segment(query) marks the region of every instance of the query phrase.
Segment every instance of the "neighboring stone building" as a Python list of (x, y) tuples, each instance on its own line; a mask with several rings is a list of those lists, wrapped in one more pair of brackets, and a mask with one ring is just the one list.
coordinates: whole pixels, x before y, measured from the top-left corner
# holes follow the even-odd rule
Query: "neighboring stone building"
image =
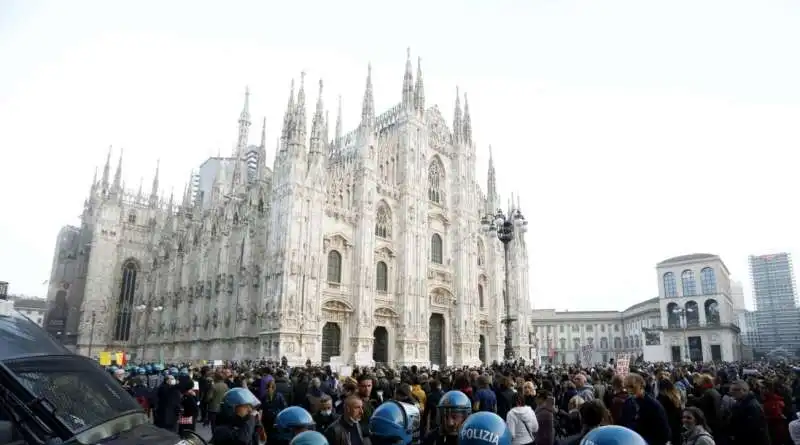
[[(236, 149), (232, 159), (216, 162), (220, 167), (191, 178), (181, 201), (160, 199), (158, 169), (149, 194), (126, 191), (122, 182), (122, 155), (112, 179), (110, 153), (100, 179), (94, 179), (84, 207), (77, 256), (82, 268), (70, 290), (67, 326), (78, 325), (77, 350), (128, 350), (146, 358), (188, 359), (287, 358), (292, 363), (328, 361), (334, 355), (351, 362), (379, 361), (400, 364), (468, 364), (503, 359), (503, 248), (494, 234), (480, 231), (481, 216), (495, 213), (499, 200), (491, 158), (485, 195), (478, 183), (472, 122), (466, 97), (456, 96), (452, 127), (448, 125), (437, 107), (426, 107), (421, 66), (414, 79), (410, 57), (406, 64), (400, 102), (381, 115), (375, 116), (371, 71), (367, 75), (360, 124), (351, 133), (343, 133), (341, 107), (332, 138), (320, 86), (319, 96), (308, 133), (305, 76), (289, 97), (273, 167), (267, 167), (264, 129), (255, 155), (249, 141), (251, 123), (248, 94), (240, 116)], [(515, 224), (515, 240), (510, 244), (509, 277), (511, 309), (517, 315), (512, 343), (518, 355), (527, 356), (530, 350), (527, 246), (524, 239), (525, 223), (518, 208), (510, 208)], [(214, 177), (210, 191), (203, 180)]]
[(533, 342), (535, 351), (533, 355), (543, 362), (560, 363), (608, 363), (610, 359), (615, 358), (620, 354), (629, 354), (633, 360), (643, 354), (643, 348), (646, 342), (648, 329), (657, 329), (660, 324), (660, 312), (658, 298), (652, 298), (636, 304), (622, 311), (556, 311), (552, 309), (532, 310), (531, 321), (535, 338)]
[(646, 360), (683, 361), (734, 361), (740, 358), (742, 345), (738, 317), (735, 310), (731, 287), (730, 273), (720, 257), (712, 254), (690, 254), (671, 258), (658, 263), (657, 268), (661, 314), (662, 347), (658, 350), (652, 350), (653, 354), (650, 358), (645, 354)]
[(44, 326), (45, 313), (47, 302), (44, 298), (36, 298), (21, 296), (12, 296), (11, 298), (13, 301), (15, 310), (21, 313), (40, 326)]

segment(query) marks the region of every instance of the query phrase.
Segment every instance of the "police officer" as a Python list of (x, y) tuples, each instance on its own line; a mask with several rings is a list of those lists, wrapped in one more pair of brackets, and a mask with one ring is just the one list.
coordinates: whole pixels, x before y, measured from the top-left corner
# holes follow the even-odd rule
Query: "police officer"
[(259, 401), (247, 388), (234, 388), (226, 392), (221, 405), (221, 410), (217, 418), (211, 442), (217, 445), (259, 445), (259, 440), (257, 429), (258, 422), (255, 416), (256, 410), (260, 405)]
[(290, 445), (329, 445), (329, 443), (323, 434), (316, 431), (306, 431), (301, 433), (296, 436), (291, 440)]
[(506, 423), (501, 417), (494, 413), (485, 411), (475, 413), (471, 415), (463, 422), (459, 436), (459, 445), (511, 445), (511, 434)]
[(439, 445), (452, 444), (458, 442), (458, 431), (462, 424), (472, 412), (472, 401), (462, 392), (455, 389), (444, 394), (437, 405), (437, 424), (426, 436), (423, 442), (426, 445)]
[(291, 406), (280, 411), (276, 417), (275, 422), (275, 437), (268, 437), (270, 444), (283, 445), (288, 445), (293, 438), (302, 432), (315, 430), (315, 424), (310, 413), (301, 407), (295, 406)]
[(581, 441), (579, 445), (647, 445), (646, 441), (636, 432), (630, 429), (621, 426), (613, 425), (596, 427), (588, 432)]
[(390, 400), (378, 406), (369, 420), (370, 436), (373, 445), (418, 445), (420, 441), (420, 426), (421, 414), (419, 409), (411, 404)]

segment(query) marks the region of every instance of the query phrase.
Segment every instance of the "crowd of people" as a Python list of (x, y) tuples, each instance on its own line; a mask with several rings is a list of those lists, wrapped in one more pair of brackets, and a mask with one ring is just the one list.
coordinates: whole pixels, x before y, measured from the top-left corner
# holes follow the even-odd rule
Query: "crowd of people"
[(663, 445), (800, 445), (800, 369), (786, 364), (639, 364), (618, 371), (612, 364), (588, 368), (573, 366), (533, 366), (515, 362), (476, 368), (356, 368), (345, 377), (324, 366), (290, 367), (284, 364), (261, 361), (211, 366), (165, 368), (157, 364), (111, 370), (146, 410), (150, 411), (157, 426), (183, 433), (205, 423), (213, 432), (212, 442), (217, 445), (256, 445), (260, 443), (306, 445), (454, 444), (475, 445), (568, 445), (609, 443)]

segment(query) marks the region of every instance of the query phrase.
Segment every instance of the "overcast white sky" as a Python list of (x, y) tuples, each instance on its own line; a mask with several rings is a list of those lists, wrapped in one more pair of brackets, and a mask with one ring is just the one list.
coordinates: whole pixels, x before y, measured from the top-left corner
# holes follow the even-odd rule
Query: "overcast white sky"
[(428, 104), (437, 104), (450, 120), (457, 85), (468, 93), (479, 152), (479, 176), (485, 185), (488, 144), (493, 144), (501, 193), (519, 192), (531, 229), (527, 237), (531, 260), (531, 297), (536, 308), (619, 309), (658, 294), (654, 263), (674, 255), (695, 252), (719, 253), (735, 275), (747, 282), (747, 254), (785, 250), (796, 253), (800, 247), (797, 173), (800, 145), (800, 3), (793, 1), (565, 1), (421, 1), (388, 2), (346, 1), (138, 1), (134, 2), (4, 0), (0, 2), (0, 243), (0, 280), (10, 281), (10, 292), (41, 295), (50, 270), (55, 239), (60, 226), (77, 222), (95, 167), (103, 163), (108, 145), (125, 148), (124, 180), (131, 189), (149, 181), (160, 157), (164, 191), (182, 189), (191, 169), (211, 154), (231, 152), (244, 86), (250, 85), (253, 120), (266, 115), (268, 139), (276, 140), (291, 78), (306, 70), (311, 84), (324, 77), (326, 103), (334, 115), (337, 93), (343, 95), (346, 130), (359, 121), (367, 62), (372, 61), (377, 113), (400, 101), (406, 47), (422, 58)]

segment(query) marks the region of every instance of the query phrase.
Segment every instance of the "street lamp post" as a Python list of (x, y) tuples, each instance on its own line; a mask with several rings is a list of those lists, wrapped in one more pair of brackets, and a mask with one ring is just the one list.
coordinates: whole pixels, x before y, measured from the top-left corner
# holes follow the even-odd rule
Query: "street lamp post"
[(509, 278), (509, 265), (510, 243), (515, 239), (515, 226), (522, 234), (527, 228), (527, 223), (519, 209), (507, 215), (499, 208), (495, 215), (487, 215), (482, 218), (481, 223), (483, 230), (488, 234), (496, 233), (497, 238), (502, 242), (504, 250), (504, 296), (505, 316), (502, 321), (505, 326), (504, 349), (504, 359), (513, 361), (514, 353), (512, 342), (512, 324), (516, 319), (512, 317), (510, 303)]
[(90, 336), (88, 348), (88, 354), (89, 358), (92, 358), (92, 352), (94, 339), (94, 335), (96, 320), (96, 311), (92, 310), (91, 312), (90, 325)]
[(164, 309), (163, 306), (158, 305), (156, 306), (151, 306), (147, 304), (141, 304), (137, 306), (136, 305), (135, 310), (140, 313), (144, 313), (145, 317), (145, 321), (144, 325), (142, 345), (142, 354), (141, 359), (143, 360), (145, 358), (147, 346), (148, 339), (149, 319), (150, 314), (154, 312), (160, 312)]
[(688, 327), (687, 312), (689, 313), (694, 312), (694, 309), (677, 308), (673, 309), (673, 313), (677, 314), (682, 322), (683, 333), (685, 346), (685, 358), (686, 362), (692, 361), (689, 350), (688, 333), (687, 334)]

